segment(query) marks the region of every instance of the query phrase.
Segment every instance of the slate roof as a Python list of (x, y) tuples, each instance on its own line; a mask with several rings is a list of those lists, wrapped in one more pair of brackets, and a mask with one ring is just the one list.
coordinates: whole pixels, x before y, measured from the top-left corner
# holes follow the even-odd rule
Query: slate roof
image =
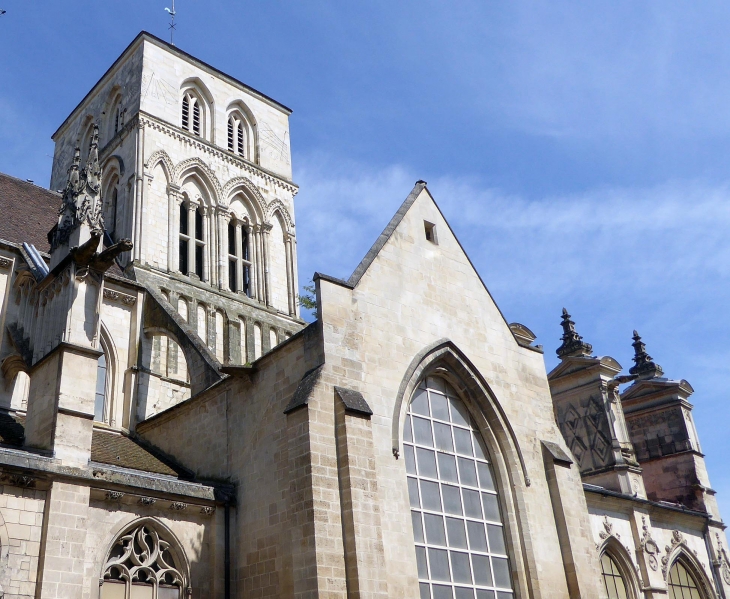
[(25, 242), (33, 244), (39, 251), (47, 253), (50, 249), (47, 236), (48, 231), (56, 224), (61, 203), (61, 195), (25, 181), (0, 173), (0, 235), (0, 239), (19, 244)]
[[(120, 432), (100, 430), (95, 428), (92, 437), (91, 461), (114, 466), (169, 476), (186, 478), (184, 469), (155, 454), (151, 449), (144, 446), (138, 441)], [(0, 445), (19, 447), (23, 444), (25, 418), (21, 415), (7, 412), (0, 412)]]

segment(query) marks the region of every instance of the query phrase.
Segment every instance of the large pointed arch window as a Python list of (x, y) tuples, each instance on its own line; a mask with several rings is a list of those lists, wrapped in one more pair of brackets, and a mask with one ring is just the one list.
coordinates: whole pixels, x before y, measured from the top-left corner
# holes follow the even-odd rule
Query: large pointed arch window
[(100, 599), (183, 599), (186, 588), (186, 577), (181, 559), (176, 555), (180, 550), (174, 551), (172, 542), (147, 522), (142, 522), (134, 526), (119, 536), (111, 550), (103, 569), (100, 593)]
[(617, 562), (610, 554), (606, 552), (601, 557), (601, 566), (603, 582), (607, 595), (608, 599), (630, 599), (631, 595), (628, 593), (626, 581)]
[(675, 561), (670, 570), (667, 578), (668, 582), (668, 599), (703, 599), (704, 595), (700, 591), (696, 579), (690, 570), (680, 561)]
[(497, 491), (483, 440), (465, 406), (452, 387), (443, 378), (429, 377), (419, 385), (408, 407), (404, 431), (404, 449), (421, 599), (513, 599), (512, 579)]

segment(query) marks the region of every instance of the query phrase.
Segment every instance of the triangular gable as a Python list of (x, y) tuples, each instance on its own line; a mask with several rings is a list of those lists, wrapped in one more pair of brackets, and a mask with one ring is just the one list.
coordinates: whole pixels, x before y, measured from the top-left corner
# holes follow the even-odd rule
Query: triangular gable
[[(319, 273), (315, 273), (315, 279), (320, 278), (352, 289), (356, 287), (403, 220), (406, 215), (424, 190), (444, 222), (448, 230), (463, 254), (474, 273), (491, 300), (515, 341), (519, 344), (507, 321), (480, 275), (437, 203), (428, 189), (425, 181), (419, 180), (393, 217), (362, 260), (347, 281)], [(531, 346), (526, 349), (531, 349), (542, 352)]]

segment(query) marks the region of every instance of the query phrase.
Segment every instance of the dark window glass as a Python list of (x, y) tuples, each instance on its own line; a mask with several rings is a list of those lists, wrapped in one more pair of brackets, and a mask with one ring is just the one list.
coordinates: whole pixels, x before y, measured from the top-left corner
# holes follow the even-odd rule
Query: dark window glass
[(229, 118), (228, 123), (228, 151), (234, 151), (234, 123), (233, 118)]
[(229, 260), (228, 279), (229, 277), (229, 289), (232, 291), (238, 291), (236, 283), (237, 275), (236, 270), (237, 264), (235, 260)]
[(203, 246), (197, 245), (195, 249), (195, 273), (202, 281), (203, 277)]
[(188, 265), (188, 241), (180, 239), (179, 244), (179, 268), (180, 272), (184, 274), (188, 274), (189, 270)]
[(249, 260), (248, 241), (248, 234), (246, 228), (242, 225), (241, 232), (241, 257), (245, 260)]
[(187, 95), (183, 97), (182, 106), (182, 127), (185, 129), (189, 129), (189, 100)]
[(195, 209), (195, 238), (201, 241), (204, 239), (203, 220), (203, 215), (199, 209)]
[(243, 123), (239, 122), (238, 125), (237, 132), (238, 154), (242, 156), (246, 155), (245, 154), (244, 141), (244, 136)]
[(185, 203), (180, 205), (180, 222), (179, 226), (181, 234), (188, 235), (188, 209)]
[(196, 101), (193, 106), (193, 133), (196, 135), (200, 135), (200, 125), (201, 121), (200, 116), (200, 107), (198, 102)]
[(235, 227), (234, 223), (230, 222), (228, 224), (228, 251), (230, 255), (236, 255), (235, 232)]

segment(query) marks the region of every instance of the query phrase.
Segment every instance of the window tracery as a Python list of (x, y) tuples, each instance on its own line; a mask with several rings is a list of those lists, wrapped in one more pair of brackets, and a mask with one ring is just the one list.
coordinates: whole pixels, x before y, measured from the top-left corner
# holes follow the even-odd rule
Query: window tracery
[(101, 599), (114, 599), (118, 598), (143, 599), (155, 597), (159, 599), (182, 599), (185, 585), (185, 578), (171, 551), (171, 543), (163, 538), (152, 526), (143, 523), (121, 535), (112, 548), (103, 569), (103, 580), (100, 595)]
[(229, 115), (228, 119), (227, 140), (227, 147), (229, 151), (237, 154), (245, 158), (249, 158), (248, 153), (248, 128), (246, 120), (239, 111), (235, 111)]
[(416, 390), (407, 409), (403, 442), (421, 599), (468, 599), (509, 599), (513, 598), (511, 570), (508, 559), (498, 495), (483, 440), (463, 402), (445, 380), (429, 376)]
[(703, 595), (701, 594), (695, 578), (691, 572), (681, 561), (676, 560), (669, 571), (668, 580), (668, 599), (702, 599)]
[(630, 596), (627, 591), (627, 583), (616, 561), (606, 552), (601, 557), (601, 564), (602, 576), (605, 590), (609, 599), (628, 599)]

